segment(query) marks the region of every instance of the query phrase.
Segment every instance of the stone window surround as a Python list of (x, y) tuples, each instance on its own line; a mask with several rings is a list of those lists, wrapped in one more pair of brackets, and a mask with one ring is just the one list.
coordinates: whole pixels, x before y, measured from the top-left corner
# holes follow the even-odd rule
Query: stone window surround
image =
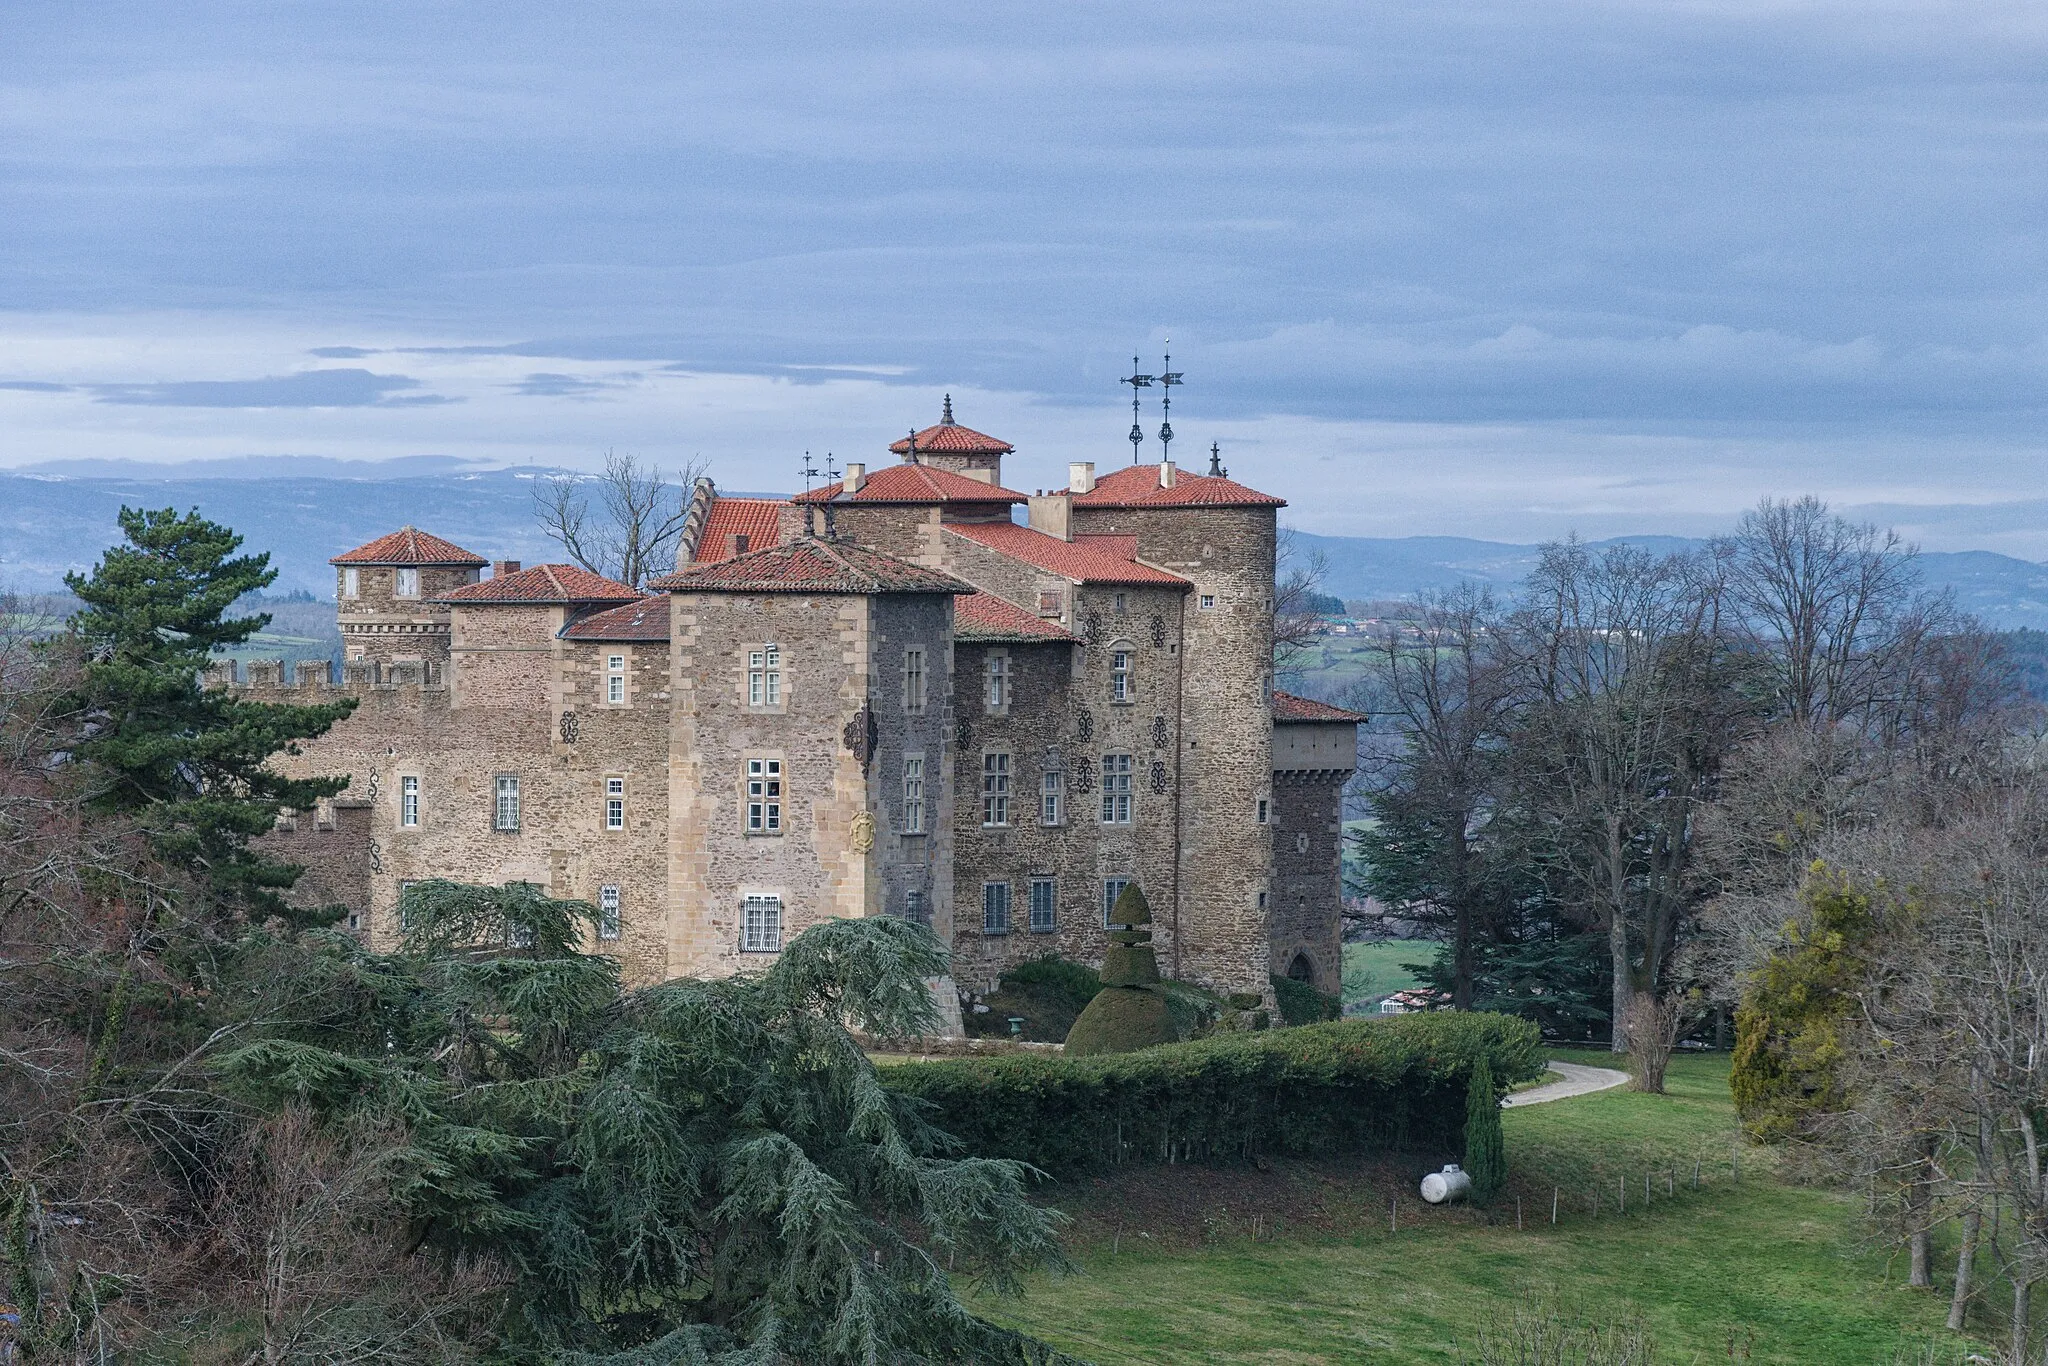
[[(788, 800), (787, 767), (781, 750), (748, 754), (744, 758), (740, 776), (742, 833), (749, 838), (779, 838), (787, 829), (786, 810)], [(757, 805), (761, 808), (758, 814), (759, 826), (755, 809)]]
[(414, 774), (400, 774), (399, 779), (399, 827), (404, 828), (416, 828), (420, 825), (421, 807), (421, 778)]
[(498, 833), (519, 834), (522, 822), (520, 774), (500, 772), (493, 775), (492, 830)]
[(924, 712), (927, 700), (927, 662), (925, 649), (921, 646), (911, 646), (905, 648), (902, 667), (903, 683), (903, 705), (906, 712), (912, 714), (920, 714)]
[(1135, 817), (1135, 760), (1131, 754), (1120, 752), (1110, 752), (1102, 754), (1102, 774), (1100, 786), (1102, 824), (1124, 826), (1133, 824)]
[(982, 932), (986, 935), (1008, 935), (1012, 925), (1013, 886), (1009, 881), (1001, 879), (989, 879), (982, 884), (983, 919)]
[(609, 883), (599, 886), (597, 899), (598, 913), (598, 927), (597, 932), (599, 940), (616, 941), (621, 937), (621, 910), (622, 896), (620, 884)]
[(982, 752), (982, 827), (987, 828), (1007, 828), (1010, 824), (1011, 781), (1013, 774), (1013, 757), (1007, 749), (993, 749)]
[(1057, 906), (1057, 879), (1051, 875), (1032, 875), (1028, 880), (1028, 930), (1033, 933), (1055, 933), (1058, 927)]
[(631, 689), (630, 681), (632, 658), (630, 647), (618, 647), (618, 652), (607, 651), (605, 655), (604, 674), (605, 684), (604, 705), (622, 707), (630, 705)]
[(1048, 767), (1042, 771), (1040, 798), (1040, 823), (1042, 827), (1055, 828), (1065, 826), (1067, 813), (1064, 770), (1057, 768)]
[(740, 953), (780, 953), (782, 946), (786, 901), (780, 889), (752, 888), (743, 886), (739, 890), (738, 948)]
[(621, 774), (607, 774), (604, 779), (605, 791), (604, 826), (607, 831), (620, 832), (626, 830), (626, 777)]
[(1137, 653), (1136, 645), (1129, 640), (1119, 639), (1111, 642), (1108, 651), (1110, 674), (1109, 700), (1112, 706), (1133, 706), (1138, 698), (1135, 683), (1135, 660)]
[(925, 833), (925, 756), (921, 751), (903, 755), (903, 790), (901, 820), (901, 833), (908, 835), (921, 835)]
[(984, 675), (983, 701), (986, 715), (1008, 715), (1014, 682), (1009, 651), (1001, 648), (991, 648), (985, 652), (983, 669)]
[[(740, 647), (739, 691), (742, 705), (751, 713), (779, 714), (787, 711), (791, 686), (786, 653), (777, 641), (745, 642)], [(754, 701), (758, 679), (762, 701)]]

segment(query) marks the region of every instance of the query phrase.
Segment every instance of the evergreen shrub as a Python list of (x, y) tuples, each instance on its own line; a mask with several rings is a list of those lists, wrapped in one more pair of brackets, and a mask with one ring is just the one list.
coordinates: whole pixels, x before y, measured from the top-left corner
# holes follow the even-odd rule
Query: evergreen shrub
[(888, 1088), (929, 1102), (928, 1121), (954, 1136), (975, 1156), (1015, 1158), (1063, 1176), (1128, 1163), (1240, 1159), (1263, 1153), (1358, 1153), (1412, 1148), (1454, 1153), (1463, 1149), (1469, 1075), (1482, 1057), (1495, 1077), (1512, 1082), (1539, 1076), (1544, 1056), (1536, 1026), (1508, 1016), (1459, 1012), (1429, 1012), (1377, 1020), (1350, 1020), (1281, 1031), (1232, 1033), (1126, 1053), (1081, 1058), (1021, 1056), (916, 1063), (881, 1069)]
[(1463, 1167), (1472, 1179), (1474, 1201), (1482, 1204), (1490, 1202), (1506, 1182), (1507, 1167), (1500, 1113), (1500, 1096), (1495, 1084), (1489, 1059), (1481, 1056), (1471, 1071), (1468, 1081)]
[(1339, 997), (1320, 992), (1310, 983), (1279, 975), (1272, 975), (1271, 980), (1282, 1020), (1287, 1026), (1299, 1026), (1336, 1020), (1341, 1017), (1341, 1001)]

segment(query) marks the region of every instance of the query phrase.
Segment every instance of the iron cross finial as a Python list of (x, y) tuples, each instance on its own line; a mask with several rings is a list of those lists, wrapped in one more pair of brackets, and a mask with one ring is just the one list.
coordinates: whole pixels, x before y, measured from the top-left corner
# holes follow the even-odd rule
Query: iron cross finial
[(1133, 464), (1138, 463), (1139, 452), (1145, 439), (1141, 423), (1139, 390), (1152, 385), (1156, 377), (1141, 372), (1138, 368), (1140, 358), (1133, 356), (1133, 374), (1119, 380), (1133, 387), (1133, 424), (1129, 436), (1133, 449)]
[(1220, 443), (1212, 441), (1210, 466), (1208, 474), (1213, 477), (1227, 477), (1227, 470), (1220, 464)]
[(805, 482), (806, 493), (810, 491), (813, 481), (817, 478), (819, 473), (814, 464), (810, 453), (807, 449), (804, 454), (802, 471)]

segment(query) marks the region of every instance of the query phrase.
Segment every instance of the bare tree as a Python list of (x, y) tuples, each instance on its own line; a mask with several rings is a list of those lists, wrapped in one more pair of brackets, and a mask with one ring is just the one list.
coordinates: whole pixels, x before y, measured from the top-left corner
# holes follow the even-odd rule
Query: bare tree
[(1304, 550), (1296, 532), (1284, 528), (1278, 533), (1274, 603), (1273, 642), (1275, 668), (1281, 668), (1321, 630), (1320, 614), (1314, 609), (1327, 573), (1327, 556), (1320, 548)]
[[(588, 479), (560, 473), (538, 482), (534, 491), (536, 513), (544, 531), (585, 569), (637, 587), (673, 565), (675, 544), (684, 529), (690, 491), (707, 466), (698, 459), (681, 466), (673, 483), (665, 479), (658, 466), (615, 451), (606, 451), (604, 473)], [(594, 511), (585, 490), (594, 484), (597, 497)]]

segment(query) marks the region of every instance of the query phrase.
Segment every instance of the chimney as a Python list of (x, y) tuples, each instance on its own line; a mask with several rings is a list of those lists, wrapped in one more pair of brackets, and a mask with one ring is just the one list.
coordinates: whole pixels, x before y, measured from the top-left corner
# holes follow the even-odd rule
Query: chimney
[(515, 560), (502, 560), (492, 562), (492, 578), (502, 578), (520, 571), (521, 567), (521, 561)]
[(1058, 491), (1048, 495), (1042, 494), (1028, 499), (1028, 521), (1032, 529), (1064, 541), (1072, 541), (1072, 495), (1066, 491)]
[(729, 558), (748, 553), (750, 542), (750, 535), (745, 533), (734, 533), (729, 535)]
[(1160, 462), (1159, 471), (1159, 483), (1161, 488), (1170, 489), (1174, 486), (1177, 472), (1173, 463), (1169, 460)]
[(1069, 491), (1076, 494), (1086, 494), (1095, 488), (1095, 462), (1076, 462), (1069, 465)]
[(861, 462), (848, 462), (845, 467), (845, 475), (841, 490), (848, 495), (858, 494), (865, 485), (865, 464)]

